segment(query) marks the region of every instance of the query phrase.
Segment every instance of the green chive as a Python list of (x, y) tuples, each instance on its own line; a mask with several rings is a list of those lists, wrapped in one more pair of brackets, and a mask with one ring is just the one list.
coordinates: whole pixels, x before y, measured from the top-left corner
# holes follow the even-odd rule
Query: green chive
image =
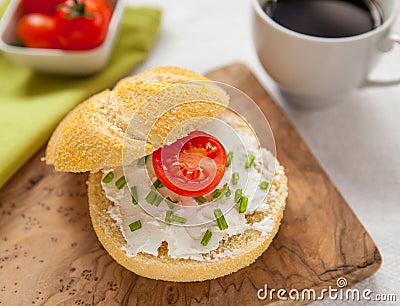
[(131, 232), (135, 231), (141, 228), (142, 227), (141, 222), (142, 221), (138, 220), (134, 222), (130, 224), (129, 223), (129, 227), (131, 231)]
[(207, 202), (206, 198), (203, 196), (198, 196), (196, 197), (193, 198), (200, 204), (203, 204)]
[(157, 195), (157, 196), (154, 202), (153, 203), (154, 206), (158, 207), (162, 201), (163, 199), (163, 197)]
[(139, 204), (138, 203), (137, 189), (136, 186), (134, 186), (131, 188), (132, 202), (135, 205)]
[(216, 219), (216, 221), (220, 230), (224, 230), (228, 228), (228, 225), (223, 214), (222, 213), (221, 208), (220, 210), (219, 208), (214, 210), (214, 215)]
[(157, 178), (157, 180), (153, 183), (153, 187), (156, 189), (164, 187), (164, 186), (161, 181)]
[(172, 212), (173, 211), (169, 210), (166, 212), (165, 222), (169, 224), (171, 223), (171, 220)]
[(115, 184), (118, 189), (122, 189), (126, 183), (126, 180), (125, 176), (123, 176), (119, 178), (115, 183)]
[(260, 189), (265, 190), (268, 188), (269, 184), (267, 181), (262, 181), (259, 186)]
[(144, 166), (146, 164), (147, 156), (145, 156), (143, 157), (139, 159), (138, 158), (137, 165), (142, 166)]
[(234, 202), (237, 203), (240, 201), (240, 200), (242, 196), (242, 189), (238, 189), (235, 191)]
[(231, 164), (233, 156), (233, 152), (229, 152), (227, 155), (226, 163), (226, 167), (229, 167)]
[(221, 217), (222, 216), (223, 216), (221, 209), (217, 208), (219, 209), (215, 209), (214, 212), (214, 216), (217, 218)]
[(248, 198), (246, 196), (242, 196), (239, 203), (239, 213), (244, 213), (246, 211), (248, 203)]
[(145, 199), (147, 203), (148, 202), (150, 204), (152, 204), (155, 199), (156, 199), (157, 195), (154, 191), (150, 191), (148, 195), (147, 195)]
[(239, 179), (239, 174), (238, 172), (234, 172), (233, 174), (232, 172), (232, 184), (235, 185), (238, 183)]
[(173, 222), (182, 223), (180, 224), (185, 224), (187, 220), (183, 217), (182, 217), (175, 215), (172, 214), (170, 217), (170, 221)]
[(157, 196), (156, 200), (154, 201), (153, 205), (156, 206), (160, 205), (161, 201), (162, 203), (163, 197)]
[(231, 191), (228, 185), (225, 193), (226, 198), (227, 197), (230, 197), (231, 195)]
[(164, 199), (166, 203), (170, 209), (173, 209), (175, 205), (174, 204), (178, 203), (178, 200), (174, 201), (169, 197), (168, 197)]
[(228, 184), (226, 183), (221, 189), (217, 189), (213, 191), (211, 195), (213, 199), (214, 200), (218, 200), (222, 198), (225, 194), (226, 193), (228, 188), (229, 188)]
[(211, 195), (214, 200), (217, 200), (221, 198), (223, 194), (222, 189), (217, 189), (213, 191)]
[(212, 232), (209, 230), (207, 230), (204, 234), (203, 239), (202, 237), (201, 243), (203, 246), (207, 246), (212, 236)]
[(152, 189), (148, 194), (145, 199), (147, 203), (148, 203), (155, 206), (159, 206), (159, 205), (163, 199), (163, 198), (155, 193)]
[(248, 156), (247, 160), (245, 164), (246, 169), (247, 168), (250, 168), (253, 163), (255, 159), (255, 156), (254, 155), (250, 153)]
[(105, 183), (110, 183), (114, 177), (114, 174), (111, 170), (110, 173), (109, 171), (103, 179), (102, 182)]

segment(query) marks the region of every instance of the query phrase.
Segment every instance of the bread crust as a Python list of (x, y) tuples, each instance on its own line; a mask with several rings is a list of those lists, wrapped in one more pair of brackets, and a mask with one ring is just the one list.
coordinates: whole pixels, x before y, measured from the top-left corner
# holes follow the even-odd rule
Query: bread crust
[[(214, 117), (228, 104), (229, 98), (225, 91), (217, 86), (213, 86), (208, 79), (192, 71), (176, 67), (157, 67), (123, 79), (111, 90), (106, 90), (91, 97), (79, 105), (67, 115), (54, 132), (47, 146), (45, 160), (48, 165), (53, 165), (57, 171), (76, 172), (96, 172), (102, 169), (109, 169), (149, 154), (164, 144), (168, 136), (170, 143), (189, 133), (192, 127), (185, 127), (181, 124), (191, 118), (199, 118)], [(199, 102), (183, 104), (191, 99)], [(128, 125), (131, 129), (128, 133), (128, 143), (126, 138)], [(128, 155), (123, 156), (125, 147)], [(210, 106), (210, 100), (216, 103)]]
[(258, 220), (269, 214), (275, 220), (273, 230), (263, 237), (259, 231), (251, 229), (229, 239), (225, 244), (221, 244), (217, 251), (222, 251), (227, 248), (235, 248), (236, 253), (232, 256), (220, 257), (206, 261), (200, 261), (188, 259), (173, 259), (168, 256), (166, 243), (160, 246), (158, 256), (141, 253), (132, 257), (128, 257), (122, 248), (126, 242), (117, 224), (107, 213), (109, 206), (114, 205), (106, 197), (101, 185), (102, 173), (89, 174), (88, 193), (90, 214), (93, 226), (99, 240), (107, 251), (116, 261), (127, 269), (139, 275), (153, 279), (178, 282), (185, 282), (200, 281), (217, 278), (234, 272), (251, 264), (268, 248), (277, 232), (283, 215), (287, 193), (287, 180), (281, 165), (277, 165), (277, 170), (269, 194), (267, 201), (269, 208), (268, 212), (246, 216), (249, 222), (253, 218)]

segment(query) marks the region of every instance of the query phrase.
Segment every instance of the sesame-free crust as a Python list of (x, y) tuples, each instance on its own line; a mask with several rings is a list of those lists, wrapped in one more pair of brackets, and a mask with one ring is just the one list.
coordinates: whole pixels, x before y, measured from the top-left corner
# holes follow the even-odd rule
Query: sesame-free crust
[(111, 90), (106, 90), (91, 97), (79, 105), (67, 115), (55, 130), (47, 146), (45, 160), (47, 164), (54, 166), (57, 171), (74, 172), (96, 172), (102, 169), (110, 169), (120, 165), (124, 162), (128, 163), (152, 152), (169, 141), (170, 143), (184, 136), (208, 118), (217, 116), (229, 104), (229, 97), (223, 89), (215, 85), (208, 79), (189, 70), (177, 67), (157, 67), (123, 79)]

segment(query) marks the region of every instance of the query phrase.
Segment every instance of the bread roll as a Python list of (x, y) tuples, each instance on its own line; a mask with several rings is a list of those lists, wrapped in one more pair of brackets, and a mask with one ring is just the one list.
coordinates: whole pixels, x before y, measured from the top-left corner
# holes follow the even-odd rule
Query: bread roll
[[(124, 157), (128, 163), (152, 152), (162, 145), (172, 142), (189, 133), (196, 126), (206, 121), (206, 117), (213, 117), (219, 114), (229, 102), (229, 98), (226, 92), (205, 78), (191, 71), (176, 67), (158, 67), (134, 76), (127, 77), (119, 82), (112, 91), (107, 90), (93, 96), (81, 104), (68, 114), (54, 132), (48, 144), (45, 159), (46, 163), (54, 166), (57, 171), (76, 172), (96, 172), (102, 169), (110, 169), (122, 164)], [(187, 120), (193, 118), (199, 118), (187, 124), (183, 125)], [(197, 103), (188, 103), (193, 101)]]
[[(287, 180), (282, 166), (276, 161), (276, 171), (267, 200), (268, 211), (256, 211), (245, 216), (246, 222), (251, 225), (269, 218), (272, 225), (266, 234), (252, 227), (221, 241), (214, 253), (202, 254), (204, 260), (172, 258), (168, 255), (168, 243), (164, 241), (160, 244), (157, 256), (140, 252), (134, 256), (127, 256), (123, 246), (127, 243), (118, 225), (107, 212), (108, 208), (114, 204), (107, 199), (101, 184), (102, 170), (112, 169), (151, 153), (158, 148), (181, 138), (205, 123), (207, 118), (228, 116), (227, 112), (223, 112), (229, 102), (229, 97), (225, 91), (198, 74), (178, 67), (158, 67), (122, 80), (111, 90), (106, 90), (88, 99), (69, 113), (56, 129), (48, 144), (45, 160), (47, 164), (54, 166), (57, 171), (81, 172), (90, 171), (88, 183), (88, 196), (91, 220), (95, 231), (100, 241), (109, 254), (121, 265), (139, 275), (155, 279), (180, 282), (208, 280), (227, 275), (251, 264), (267, 249), (278, 230), (283, 215), (287, 193)], [(237, 121), (237, 128), (250, 130)]]

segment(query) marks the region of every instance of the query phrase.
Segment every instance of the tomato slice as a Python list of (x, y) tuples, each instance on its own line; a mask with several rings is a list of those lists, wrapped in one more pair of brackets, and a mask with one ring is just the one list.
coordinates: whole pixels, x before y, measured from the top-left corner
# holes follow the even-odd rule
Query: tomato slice
[(222, 144), (214, 137), (206, 133), (199, 131), (194, 131), (187, 136), (169, 145), (164, 146), (153, 153), (152, 160), (153, 166), (156, 174), (159, 179), (167, 188), (176, 193), (185, 196), (199, 196), (208, 193), (216, 188), (223, 177), (225, 172), (227, 154)]

